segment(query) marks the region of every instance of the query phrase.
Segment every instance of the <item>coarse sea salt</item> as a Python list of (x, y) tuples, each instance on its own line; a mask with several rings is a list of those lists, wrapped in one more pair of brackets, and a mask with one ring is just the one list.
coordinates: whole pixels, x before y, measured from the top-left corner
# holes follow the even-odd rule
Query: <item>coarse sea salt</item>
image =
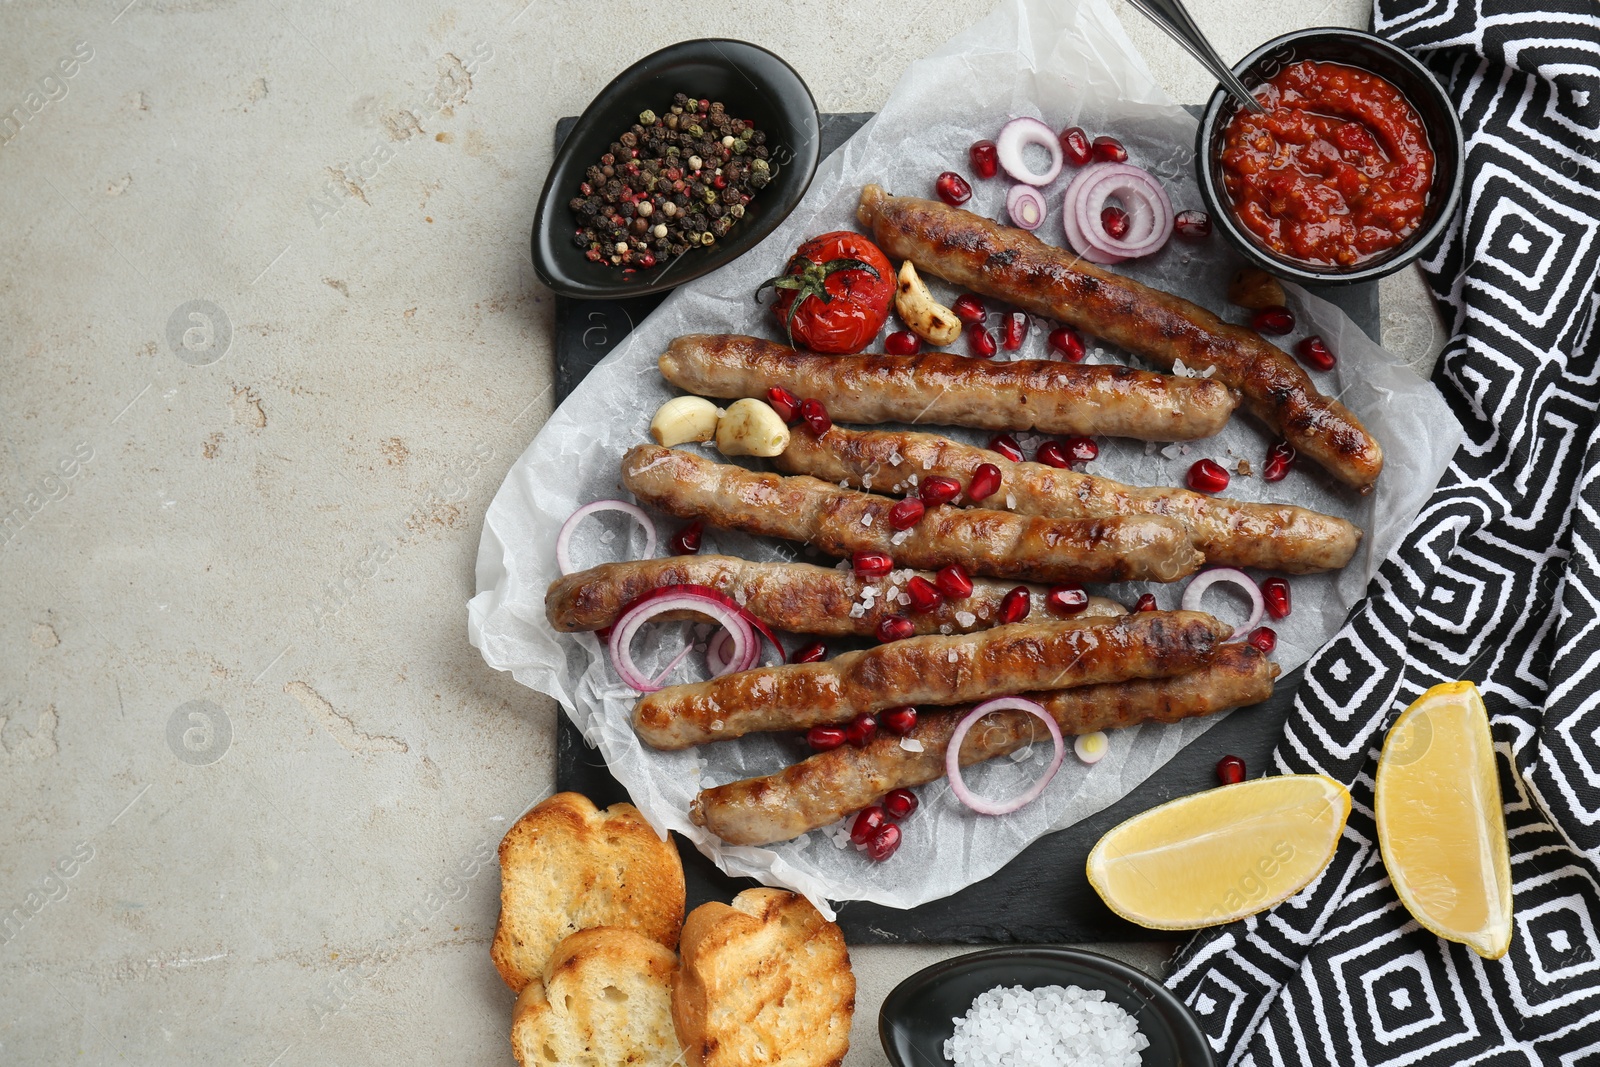
[(1139, 1067), (1149, 1040), (1139, 1031), (1136, 1019), (1119, 1005), (1106, 1000), (1104, 991), (1071, 986), (1047, 986), (1032, 990), (1017, 986), (997, 986), (976, 998), (964, 1017), (954, 1019), (954, 1036), (944, 1042), (944, 1056), (958, 1067)]

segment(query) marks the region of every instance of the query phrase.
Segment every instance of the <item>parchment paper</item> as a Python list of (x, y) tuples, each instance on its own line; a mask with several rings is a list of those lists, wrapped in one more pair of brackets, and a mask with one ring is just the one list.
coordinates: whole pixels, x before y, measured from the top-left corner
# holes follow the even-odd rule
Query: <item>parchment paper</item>
[[(552, 547), (560, 525), (582, 502), (621, 495), (617, 462), (628, 447), (645, 440), (652, 413), (673, 394), (659, 376), (656, 359), (670, 339), (688, 332), (745, 332), (777, 337), (769, 312), (751, 301), (758, 282), (778, 272), (801, 239), (829, 230), (851, 228), (860, 187), (874, 181), (897, 193), (931, 196), (934, 176), (948, 168), (966, 173), (966, 148), (1017, 115), (1035, 115), (1057, 130), (1072, 124), (1122, 137), (1133, 161), (1162, 178), (1178, 210), (1202, 206), (1191, 172), (1195, 120), (1165, 98), (1102, 0), (1013, 0), (908, 71), (878, 116), (823, 164), (801, 206), (758, 248), (721, 270), (679, 289), (574, 391), (511, 469), (486, 515), (477, 565), (477, 594), (468, 605), (469, 638), (490, 665), (561, 701), (657, 831), (679, 830), (727, 872), (802, 891), (831, 916), (828, 900), (865, 899), (905, 908), (950, 894), (995, 872), (1038, 836), (1073, 824), (1118, 800), (1212, 724), (1209, 719), (1132, 728), (1114, 734), (1108, 757), (1088, 768), (1071, 757), (1037, 803), (1007, 817), (978, 817), (956, 801), (944, 780), (921, 788), (922, 808), (904, 824), (904, 844), (888, 862), (874, 863), (842, 842), (839, 826), (773, 847), (727, 847), (688, 821), (688, 806), (697, 789), (779, 769), (807, 754), (791, 736), (755, 736), (671, 754), (643, 747), (628, 724), (635, 693), (621, 685), (592, 635), (557, 635), (544, 620), (544, 590), (559, 575)], [(1437, 481), (1462, 436), (1460, 427), (1434, 388), (1369, 339), (1334, 306), (1302, 291), (1290, 291), (1300, 329), (1280, 342), (1286, 349), (1306, 333), (1321, 333), (1340, 360), (1335, 371), (1317, 376), (1319, 386), (1354, 410), (1386, 448), (1386, 466), (1376, 491), (1363, 498), (1336, 485), (1307, 460), (1275, 486), (1258, 478), (1270, 434), (1242, 414), (1215, 438), (1179, 446), (1104, 439), (1089, 472), (1140, 485), (1180, 485), (1190, 463), (1209, 456), (1231, 470), (1245, 457), (1258, 476), (1234, 478), (1227, 495), (1246, 500), (1281, 500), (1348, 517), (1367, 532), (1360, 551), (1341, 573), (1293, 578), (1294, 612), (1278, 628), (1277, 658), (1287, 674), (1333, 634)], [(1218, 236), (1196, 246), (1175, 240), (1155, 256), (1116, 268), (1229, 316), (1224, 287), (1239, 264)], [(591, 519), (574, 547), (578, 567), (639, 555), (643, 539), (622, 520)], [(1040, 750), (1021, 762), (999, 759), (968, 774), (972, 787), (990, 795), (1009, 796), (1038, 774), (1048, 753)], [(705, 548), (762, 560), (796, 558), (794, 546), (708, 530)], [(663, 663), (696, 630), (667, 624), (641, 640), (641, 664)], [(970, 209), (1003, 221), (1005, 184), (977, 181)], [(1182, 586), (1122, 585), (1101, 590), (1129, 602), (1149, 588), (1164, 608), (1176, 607)], [(1070, 169), (1045, 193), (1052, 212), (1037, 234), (1062, 245), (1060, 202)], [(1046, 324), (1036, 320), (1020, 358), (1046, 358)], [(701, 656), (691, 655), (674, 681), (706, 677)], [(1218, 616), (1239, 621), (1238, 605), (1214, 593)], [(1138, 361), (1099, 347), (1090, 362)], [(955, 293), (930, 278), (936, 296), (948, 303)], [(951, 435), (982, 443), (989, 435), (953, 430)], [(677, 524), (661, 521), (664, 538)]]

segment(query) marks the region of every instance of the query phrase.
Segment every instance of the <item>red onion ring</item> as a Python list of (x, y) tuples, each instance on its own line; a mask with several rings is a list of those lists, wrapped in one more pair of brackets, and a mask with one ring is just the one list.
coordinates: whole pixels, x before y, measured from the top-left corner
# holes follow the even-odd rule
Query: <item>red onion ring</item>
[(1008, 193), (1006, 206), (1008, 215), (1013, 225), (1028, 231), (1036, 229), (1042, 224), (1047, 213), (1047, 207), (1043, 196), (1032, 186), (1024, 184), (1013, 185)]
[[(1073, 206), (1076, 226), (1086, 242), (1103, 252), (1131, 259), (1150, 254), (1163, 246), (1170, 237), (1174, 226), (1171, 202), (1160, 182), (1147, 172), (1129, 164), (1107, 163), (1077, 189)], [(1129, 233), (1123, 238), (1115, 238), (1106, 232), (1101, 220), (1103, 210), (1112, 195), (1121, 200), (1130, 217)]]
[[(1041, 704), (1021, 697), (1012, 696), (992, 699), (977, 706), (960, 720), (948, 742), (945, 763), (946, 774), (957, 799), (979, 814), (998, 815), (1017, 811), (1038, 798), (1058, 771), (1064, 759), (1065, 745), (1059, 725)], [(994, 802), (977, 796), (969, 790), (961, 776), (959, 757), (960, 745), (973, 724), (987, 714), (999, 710), (1017, 710), (1032, 714), (1044, 722), (1053, 740), (1054, 754), (1051, 764), (1040, 778), (1027, 791), (1008, 801)]]
[[(726, 674), (735, 672), (735, 662), (732, 657), (732, 649), (728, 647), (732, 639), (732, 634), (727, 629), (720, 629), (711, 637), (706, 654), (707, 665), (712, 677), (720, 677)], [(738, 667), (739, 671), (748, 669), (754, 665), (753, 659), (750, 663)]]
[(687, 611), (705, 616), (723, 627), (734, 644), (728, 660), (731, 670), (748, 670), (759, 660), (760, 648), (757, 632), (781, 652), (781, 648), (771, 628), (730, 597), (710, 587), (692, 584), (678, 584), (660, 587), (642, 595), (625, 607), (614, 624), (607, 645), (613, 666), (626, 685), (640, 692), (655, 692), (663, 687), (658, 683), (683, 657), (681, 653), (656, 679), (647, 679), (632, 660), (630, 645), (639, 628), (662, 613)]
[(558, 566), (563, 576), (574, 573), (570, 555), (570, 542), (574, 529), (589, 515), (601, 511), (620, 511), (633, 517), (643, 528), (646, 534), (646, 545), (642, 558), (652, 558), (655, 553), (657, 534), (654, 523), (646, 513), (636, 505), (622, 500), (602, 499), (584, 505), (573, 512), (563, 524), (558, 533), (555, 545), (555, 553)]
[[(1046, 186), (1059, 175), (1063, 165), (1063, 154), (1056, 132), (1036, 118), (1023, 117), (1011, 120), (1002, 129), (996, 139), (998, 161), (1009, 176), (1017, 181), (1036, 186)], [(1029, 169), (1022, 151), (1029, 144), (1036, 144), (1051, 154), (1051, 165), (1044, 174), (1036, 173)]]
[(1194, 577), (1185, 588), (1180, 604), (1184, 610), (1202, 611), (1201, 602), (1204, 594), (1214, 583), (1223, 582), (1238, 586), (1246, 592), (1252, 603), (1252, 612), (1248, 620), (1241, 626), (1237, 627), (1225, 643), (1244, 640), (1261, 622), (1265, 609), (1264, 599), (1258, 584), (1240, 569), (1226, 567), (1215, 567), (1204, 571)]
[(1085, 185), (1101, 172), (1103, 168), (1115, 165), (1103, 162), (1092, 164), (1080, 171), (1067, 188), (1063, 202), (1063, 228), (1069, 243), (1076, 252), (1091, 262), (1104, 265), (1111, 265), (1121, 262), (1127, 257), (1108, 250), (1104, 246), (1090, 241), (1078, 224), (1078, 208)]

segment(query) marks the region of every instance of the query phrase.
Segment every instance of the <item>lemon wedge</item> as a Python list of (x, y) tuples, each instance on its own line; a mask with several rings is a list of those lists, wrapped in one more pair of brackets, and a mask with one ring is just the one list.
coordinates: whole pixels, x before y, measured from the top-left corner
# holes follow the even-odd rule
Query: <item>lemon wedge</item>
[(1112, 911), (1131, 921), (1153, 929), (1188, 930), (1231, 921), (1262, 911), (1290, 897), (1310, 883), (1330, 861), (1352, 806), (1346, 787), (1323, 775), (1287, 775), (1260, 778), (1187, 796), (1149, 810), (1117, 826), (1101, 838), (1087, 858), (1087, 878)]
[(1462, 681), (1434, 686), (1407, 708), (1395, 722), (1384, 743), (1375, 781), (1375, 813), (1382, 858), (1400, 899), (1419, 924), (1441, 938), (1465, 944), (1485, 959), (1500, 959), (1508, 949), (1512, 933), (1511, 880), (1503, 808), (1487, 712), (1474, 683)]

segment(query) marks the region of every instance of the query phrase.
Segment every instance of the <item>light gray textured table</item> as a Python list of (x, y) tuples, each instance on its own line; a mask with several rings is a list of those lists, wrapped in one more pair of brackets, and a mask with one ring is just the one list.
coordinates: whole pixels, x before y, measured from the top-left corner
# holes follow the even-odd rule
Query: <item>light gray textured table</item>
[[(0, 1063), (506, 1063), (510, 997), (486, 961), (499, 898), (492, 849), (510, 820), (552, 789), (553, 704), (487, 669), (463, 635), (481, 517), (504, 472), (550, 411), (551, 300), (531, 275), (526, 236), (556, 116), (577, 113), (618, 68), (671, 40), (716, 33), (756, 40), (792, 60), (827, 111), (876, 110), (906, 65), (988, 10), (988, 0), (702, 4), (488, 0), (354, 4), (7, 0), (0, 8), (0, 117), (0, 190), (0, 770)], [(1301, 25), (1366, 23), (1369, 0), (1192, 0), (1225, 57)], [(874, 1034), (878, 1002), (902, 975), (959, 950), (886, 948), (855, 952), (860, 988), (853, 1066), (884, 1062)], [(1444, 339), (1411, 273), (1385, 283), (1384, 326), (1388, 345), (1425, 368)], [(1131, 9), (1122, 21), (1175, 98), (1201, 100), (1209, 79)], [(1114, 952), (1156, 970), (1165, 951), (1146, 945)]]

